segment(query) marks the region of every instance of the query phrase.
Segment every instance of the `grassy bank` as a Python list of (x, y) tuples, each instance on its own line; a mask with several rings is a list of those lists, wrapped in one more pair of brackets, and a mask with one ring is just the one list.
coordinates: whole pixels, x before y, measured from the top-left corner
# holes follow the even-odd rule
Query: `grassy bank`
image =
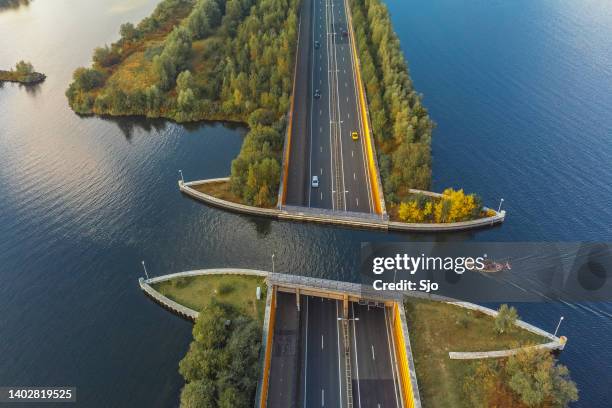
[(472, 405), (464, 390), (464, 380), (472, 375), (478, 363), (466, 360), (451, 360), (447, 354), (451, 351), (486, 351), (507, 349), (527, 345), (544, 343), (549, 340), (519, 328), (510, 332), (499, 335), (495, 331), (493, 318), (480, 312), (469, 310), (442, 302), (410, 299), (405, 305), (419, 387), (424, 407), (471, 407)]
[[(240, 204), (244, 204), (243, 200), (237, 195), (232, 191), (232, 187), (230, 181), (218, 181), (220, 182), (208, 183), (191, 187), (197, 191), (198, 191), (226, 201), (232, 202)], [(274, 208), (273, 204), (269, 205), (263, 205), (259, 207), (266, 208)]]
[[(265, 308), (265, 295), (266, 285), (263, 278), (254, 276), (230, 275), (201, 275), (193, 277), (182, 277), (154, 284), (153, 288), (165, 296), (185, 306), (197, 311), (202, 311), (213, 301), (229, 304), (237, 310), (263, 323)], [(262, 287), (263, 295), (261, 300), (256, 300), (256, 286)]]

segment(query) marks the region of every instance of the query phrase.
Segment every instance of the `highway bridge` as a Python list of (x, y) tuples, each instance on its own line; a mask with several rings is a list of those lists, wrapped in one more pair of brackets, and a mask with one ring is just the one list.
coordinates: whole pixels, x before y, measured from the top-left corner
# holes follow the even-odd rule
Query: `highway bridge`
[[(293, 102), (292, 123), (289, 139), (291, 143), (289, 152), (285, 204), (293, 206), (310, 207), (353, 212), (370, 213), (375, 212), (364, 136), (364, 120), (359, 102), (356, 72), (356, 61), (352, 47), (346, 0), (303, 0), (301, 9)], [(313, 186), (312, 179), (318, 177), (318, 186)], [(352, 136), (353, 132), (358, 132), (356, 141)]]
[(299, 407), (304, 408), (318, 407), (399, 408), (403, 406), (392, 331), (392, 326), (389, 307), (377, 302), (363, 303), (349, 301), (346, 317), (342, 300), (321, 296), (278, 292), (276, 311), (276, 327), (274, 336), (267, 408)]

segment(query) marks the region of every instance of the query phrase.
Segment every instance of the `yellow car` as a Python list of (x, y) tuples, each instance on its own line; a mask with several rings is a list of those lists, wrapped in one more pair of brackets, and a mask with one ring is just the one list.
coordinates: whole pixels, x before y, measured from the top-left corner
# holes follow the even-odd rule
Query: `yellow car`
[(351, 134), (352, 139), (354, 140), (358, 140), (359, 136), (358, 132), (357, 131), (353, 131)]

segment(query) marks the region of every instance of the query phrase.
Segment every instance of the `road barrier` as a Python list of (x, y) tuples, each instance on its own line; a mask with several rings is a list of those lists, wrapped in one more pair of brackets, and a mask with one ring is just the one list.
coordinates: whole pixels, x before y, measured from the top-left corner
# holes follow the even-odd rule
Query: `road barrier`
[(279, 192), (277, 202), (278, 208), (281, 208), (286, 203), (287, 187), (288, 171), (291, 147), (291, 140), (293, 119), (295, 92), (297, 73), (297, 69), (299, 53), (299, 48), (301, 24), (301, 14), (300, 16), (300, 20), (298, 24), (298, 29), (294, 65), (294, 70), (292, 90), (288, 120), (284, 147), (283, 150), (283, 156), (281, 180), (279, 187)]
[(276, 310), (276, 291), (274, 287), (270, 285), (268, 289), (271, 293), (269, 299), (270, 303), (267, 308), (269, 312), (268, 319), (268, 324), (265, 342), (265, 351), (260, 395), (259, 404), (259, 408), (266, 408), (268, 392), (271, 361), (274, 329)]
[(354, 58), (354, 66), (357, 82), (356, 86), (358, 90), (360, 107), (364, 129), (367, 160), (368, 169), (375, 211), (378, 215), (386, 216), (386, 212), (383, 193), (373, 137), (370, 129), (369, 110), (367, 104), (367, 100), (363, 83), (361, 78), (359, 57), (357, 51), (355, 38), (352, 21), (352, 15), (347, 0), (345, 0), (346, 10), (347, 8), (348, 25), (352, 47), (351, 47)]
[(403, 405), (406, 408), (420, 408), (421, 404), (416, 375), (413, 361), (405, 315), (402, 302), (395, 302), (393, 309), (393, 330), (394, 344), (398, 361), (400, 383)]

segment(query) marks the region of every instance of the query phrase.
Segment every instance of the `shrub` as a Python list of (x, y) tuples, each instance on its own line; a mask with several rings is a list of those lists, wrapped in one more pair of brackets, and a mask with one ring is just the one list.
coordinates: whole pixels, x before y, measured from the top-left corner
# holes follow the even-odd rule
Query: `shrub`
[(222, 296), (225, 295), (226, 295), (234, 291), (235, 289), (234, 285), (230, 283), (224, 283), (221, 283), (218, 288), (218, 294)]
[(518, 319), (518, 315), (517, 311), (514, 307), (510, 307), (506, 304), (504, 304), (499, 307), (498, 313), (495, 319), (495, 331), (499, 334), (503, 334), (508, 332), (513, 329), (515, 324)]

